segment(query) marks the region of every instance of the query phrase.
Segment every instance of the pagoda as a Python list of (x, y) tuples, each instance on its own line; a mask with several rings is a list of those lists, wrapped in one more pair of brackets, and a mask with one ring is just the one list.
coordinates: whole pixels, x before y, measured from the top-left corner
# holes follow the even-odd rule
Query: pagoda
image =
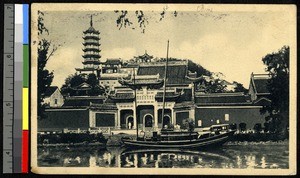
[(80, 74), (88, 74), (93, 73), (97, 75), (100, 72), (97, 72), (101, 69), (99, 67), (100, 61), (99, 59), (101, 58), (100, 54), (99, 54), (101, 50), (99, 49), (100, 45), (100, 38), (99, 36), (100, 32), (93, 27), (93, 23), (92, 16), (91, 14), (90, 27), (82, 33), (84, 34), (83, 37), (84, 41), (83, 44), (84, 48), (83, 49), (84, 55), (82, 55), (83, 59), (84, 59), (82, 63), (83, 63), (83, 68), (76, 68), (77, 73)]

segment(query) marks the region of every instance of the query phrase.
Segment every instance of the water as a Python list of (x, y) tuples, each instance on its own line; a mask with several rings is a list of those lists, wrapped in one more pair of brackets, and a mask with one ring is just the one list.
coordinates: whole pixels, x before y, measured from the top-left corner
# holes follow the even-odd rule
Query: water
[(66, 147), (54, 148), (38, 148), (38, 165), (44, 167), (120, 167), (124, 168), (129, 167), (134, 168), (238, 168), (275, 169), (279, 168), (284, 169), (288, 169), (288, 159), (289, 155), (288, 150), (288, 142), (284, 143), (265, 143), (253, 144), (231, 145), (224, 145), (218, 149), (201, 151), (189, 150), (179, 151), (181, 150), (130, 150), (123, 148), (119, 148), (113, 147), (104, 149), (92, 148), (70, 148)]

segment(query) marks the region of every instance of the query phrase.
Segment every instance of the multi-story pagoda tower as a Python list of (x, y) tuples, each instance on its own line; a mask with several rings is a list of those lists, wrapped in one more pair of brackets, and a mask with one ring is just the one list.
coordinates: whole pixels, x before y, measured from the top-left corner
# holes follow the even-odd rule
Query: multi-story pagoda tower
[(100, 32), (93, 27), (93, 23), (92, 16), (91, 14), (90, 26), (88, 29), (83, 32), (83, 40), (84, 38), (83, 47), (84, 45), (83, 50), (84, 54), (82, 56), (84, 60), (83, 61), (83, 68), (76, 68), (77, 73), (82, 74), (86, 74), (93, 73), (97, 74), (99, 69), (100, 59), (101, 58), (100, 54), (99, 54), (101, 50), (99, 49), (100, 45), (100, 38), (99, 36)]

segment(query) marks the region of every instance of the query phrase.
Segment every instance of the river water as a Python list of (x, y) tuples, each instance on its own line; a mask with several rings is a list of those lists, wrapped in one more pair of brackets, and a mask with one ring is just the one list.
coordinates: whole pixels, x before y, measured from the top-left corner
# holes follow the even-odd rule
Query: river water
[(123, 148), (114, 147), (104, 148), (89, 148), (79, 147), (75, 148), (63, 147), (55, 148), (46, 147), (38, 148), (38, 166), (45, 167), (120, 167), (124, 168), (128, 167), (143, 168), (239, 168), (276, 169), (278, 168), (285, 169), (289, 168), (289, 161), (288, 142), (275, 143), (269, 142), (271, 143), (255, 143), (229, 144), (213, 150), (204, 150), (200, 151), (190, 150), (130, 150)]

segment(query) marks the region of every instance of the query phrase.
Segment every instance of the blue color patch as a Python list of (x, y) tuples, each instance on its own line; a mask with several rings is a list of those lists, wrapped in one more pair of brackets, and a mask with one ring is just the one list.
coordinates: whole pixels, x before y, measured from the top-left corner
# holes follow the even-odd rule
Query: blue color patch
[(29, 11), (28, 13), (29, 5), (27, 4), (23, 4), (23, 44), (27, 44), (29, 43), (28, 38), (29, 40), (29, 34), (28, 30), (30, 29), (28, 29), (29, 21), (28, 22)]

